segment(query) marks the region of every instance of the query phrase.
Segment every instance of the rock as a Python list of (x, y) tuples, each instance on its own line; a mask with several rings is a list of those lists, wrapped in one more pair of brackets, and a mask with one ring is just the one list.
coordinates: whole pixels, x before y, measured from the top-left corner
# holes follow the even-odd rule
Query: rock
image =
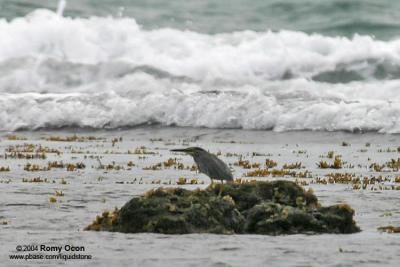
[(249, 183), (213, 184), (203, 190), (197, 189), (192, 191), (180, 188), (160, 188), (148, 191), (143, 196), (133, 198), (120, 209), (113, 212), (105, 212), (102, 216), (98, 216), (94, 222), (84, 229), (93, 230), (114, 231), (128, 233), (136, 233), (145, 232), (169, 234), (205, 233), (226, 234), (267, 234), (272, 235), (306, 233), (354, 233), (360, 230), (353, 220), (354, 211), (346, 204), (325, 207), (321, 207), (316, 197), (311, 190), (307, 191), (293, 182), (287, 181), (278, 181), (266, 182), (258, 181)]

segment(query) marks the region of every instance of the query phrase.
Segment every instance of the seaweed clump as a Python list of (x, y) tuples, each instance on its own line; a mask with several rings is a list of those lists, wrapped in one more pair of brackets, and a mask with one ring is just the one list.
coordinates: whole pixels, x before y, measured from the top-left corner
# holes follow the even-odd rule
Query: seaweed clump
[(379, 227), (378, 230), (382, 232), (393, 233), (400, 233), (400, 227), (397, 227), (391, 225), (387, 226)]
[(272, 235), (306, 233), (352, 233), (360, 231), (353, 219), (354, 212), (352, 208), (346, 204), (336, 205), (322, 208), (312, 190), (306, 191), (294, 182), (286, 181), (255, 181), (247, 183), (213, 184), (203, 190), (197, 189), (192, 191), (181, 188), (161, 188), (150, 190), (142, 196), (133, 198), (120, 209), (113, 212), (112, 216), (107, 212), (100, 216), (90, 225), (85, 228), (86, 230), (105, 231), (112, 231), (128, 233), (136, 233), (145, 232), (171, 234), (205, 233), (226, 234), (263, 234)]

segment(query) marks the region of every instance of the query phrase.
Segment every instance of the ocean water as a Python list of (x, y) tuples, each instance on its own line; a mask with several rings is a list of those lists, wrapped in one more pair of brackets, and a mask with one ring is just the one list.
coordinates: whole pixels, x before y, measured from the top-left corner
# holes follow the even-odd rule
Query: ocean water
[[(288, 267), (310, 266), (321, 267), (384, 266), (397, 267), (400, 260), (400, 241), (399, 234), (382, 233), (376, 228), (389, 225), (400, 226), (400, 190), (391, 190), (392, 186), (400, 186), (397, 171), (376, 172), (368, 166), (373, 162), (383, 164), (399, 154), (396, 149), (400, 139), (399, 135), (367, 134), (362, 135), (338, 132), (286, 132), (202, 129), (188, 128), (144, 127), (118, 131), (37, 131), (18, 132), (17, 136), (25, 140), (8, 140), (5, 132), (0, 134), (0, 156), (11, 150), (25, 151), (28, 145), (34, 149), (55, 150), (61, 153), (47, 153), (47, 158), (30, 160), (8, 157), (0, 157), (0, 166), (9, 166), (11, 172), (0, 172), (0, 267), (58, 266), (107, 267), (111, 266), (142, 267), (166, 266), (253, 267), (265, 266)], [(356, 234), (286, 235), (281, 236), (192, 234), (188, 235), (130, 234), (82, 231), (85, 227), (106, 210), (112, 210), (121, 207), (134, 196), (140, 195), (153, 188), (175, 186), (179, 178), (198, 179), (199, 185), (178, 185), (187, 189), (204, 188), (211, 182), (207, 176), (187, 169), (164, 168), (160, 170), (149, 170), (145, 168), (172, 158), (188, 167), (193, 165), (192, 157), (171, 153), (170, 149), (187, 145), (204, 147), (214, 153), (221, 152), (220, 158), (230, 165), (235, 178), (254, 179), (245, 175), (249, 171), (233, 164), (240, 159), (263, 165), (266, 157), (277, 162), (279, 170), (286, 163), (300, 162), (305, 169), (291, 171), (308, 171), (313, 176), (308, 178), (276, 177), (258, 177), (262, 180), (284, 179), (293, 181), (299, 179), (307, 184), (304, 189), (312, 188), (323, 206), (344, 203), (351, 205), (355, 211), (355, 221), (362, 231)], [(17, 245), (42, 245), (51, 246), (83, 246), (85, 251), (75, 254), (92, 255), (92, 260), (11, 260), (8, 255), (21, 255), (25, 257), (30, 253), (16, 250)], [(368, 185), (366, 189), (354, 189), (352, 183), (316, 183), (316, 178), (327, 179), (325, 175), (332, 172), (351, 173), (358, 177), (384, 176), (385, 181)], [(68, 163), (83, 162), (87, 168), (71, 171), (61, 168), (32, 172), (23, 170), (27, 162), (44, 167), (49, 161)], [(336, 155), (341, 155), (344, 162), (343, 169), (337, 170), (316, 168), (320, 160), (333, 161), (326, 158), (328, 151), (335, 151)], [(50, 140), (50, 136), (71, 136), (74, 132), (86, 139), (81, 142), (60, 142)], [(132, 154), (127, 152), (143, 146), (152, 154)], [(105, 170), (100, 168), (97, 158), (101, 159), (102, 164), (120, 166), (120, 169)], [(54, 252), (38, 252), (42, 255), (50, 256), (59, 254)], [(38, 176), (43, 182), (28, 182)], [(61, 255), (72, 255), (72, 252), (62, 251)], [(55, 196), (56, 191), (63, 192), (63, 196)], [(128, 161), (136, 165), (128, 169)], [(56, 202), (49, 202), (50, 197), (56, 198)], [(340, 145), (344, 139), (349, 146)]]
[(303, 130), (400, 133), (400, 33), (400, 3), (388, 0), (376, 1), (303, 0), (267, 1), (163, 1), (159, 0), (141, 1), (70, 0), (66, 1), (18, 0), (1, 0), (0, 6), (0, 131), (6, 131), (69, 127), (96, 128), (116, 128), (152, 124), (171, 126), (218, 128), (238, 128), (282, 131)]

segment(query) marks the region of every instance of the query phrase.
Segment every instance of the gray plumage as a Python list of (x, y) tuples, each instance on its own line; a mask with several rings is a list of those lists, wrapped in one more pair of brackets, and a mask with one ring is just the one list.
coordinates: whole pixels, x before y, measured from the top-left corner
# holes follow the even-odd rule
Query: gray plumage
[(183, 152), (188, 154), (192, 156), (200, 172), (205, 174), (213, 180), (214, 179), (224, 181), (222, 180), (229, 181), (233, 181), (233, 176), (228, 166), (220, 159), (216, 156), (207, 152), (203, 149), (199, 147), (191, 147), (183, 149), (174, 149), (170, 151), (177, 152)]

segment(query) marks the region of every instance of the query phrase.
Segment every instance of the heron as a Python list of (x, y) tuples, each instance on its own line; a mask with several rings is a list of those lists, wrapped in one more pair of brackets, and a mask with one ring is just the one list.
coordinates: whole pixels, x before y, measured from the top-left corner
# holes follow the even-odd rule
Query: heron
[(210, 179), (213, 184), (213, 179), (220, 180), (222, 184), (224, 180), (228, 182), (233, 182), (233, 176), (231, 172), (229, 167), (220, 159), (216, 156), (199, 147), (187, 147), (189, 148), (177, 149), (170, 150), (173, 152), (182, 152), (188, 154), (192, 156), (200, 172), (206, 174)]

